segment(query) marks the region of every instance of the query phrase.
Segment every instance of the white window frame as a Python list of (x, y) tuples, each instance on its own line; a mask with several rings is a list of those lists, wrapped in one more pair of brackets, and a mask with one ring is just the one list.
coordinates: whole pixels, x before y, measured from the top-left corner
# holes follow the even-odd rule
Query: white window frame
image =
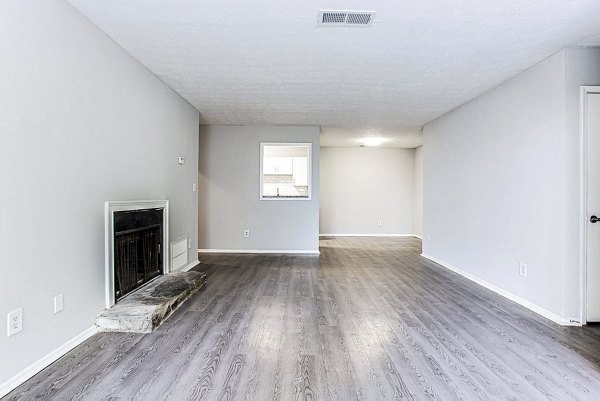
[[(259, 187), (260, 200), (271, 201), (304, 201), (313, 199), (312, 198), (312, 143), (299, 143), (277, 142), (264, 142), (260, 144), (260, 166), (259, 170), (260, 178), (260, 189)], [(308, 151), (308, 165), (307, 169), (308, 197), (264, 197), (263, 194), (264, 187), (263, 182), (264, 177), (263, 170), (264, 148), (266, 146), (286, 146), (307, 147)]]

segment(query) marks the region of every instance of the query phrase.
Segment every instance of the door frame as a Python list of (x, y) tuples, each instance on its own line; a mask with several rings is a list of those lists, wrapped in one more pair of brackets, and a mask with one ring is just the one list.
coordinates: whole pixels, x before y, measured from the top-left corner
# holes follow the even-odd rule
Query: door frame
[(590, 94), (600, 94), (600, 86), (581, 86), (580, 93), (580, 166), (580, 220), (581, 224), (580, 229), (580, 307), (580, 323), (584, 326), (587, 322), (587, 234), (588, 230), (587, 201), (587, 181), (588, 177), (587, 170), (587, 144), (588, 140), (587, 123), (587, 96)]

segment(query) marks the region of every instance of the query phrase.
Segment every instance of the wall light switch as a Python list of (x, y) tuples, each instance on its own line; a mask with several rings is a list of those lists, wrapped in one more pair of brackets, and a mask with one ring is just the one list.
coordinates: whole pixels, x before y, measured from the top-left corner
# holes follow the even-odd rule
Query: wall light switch
[(22, 308), (20, 308), (8, 313), (7, 318), (7, 338), (23, 330), (23, 319)]
[(188, 238), (188, 249), (191, 249), (192, 247), (192, 242), (191, 238)]
[(196, 192), (197, 190), (197, 183), (198, 182), (194, 181), (192, 186), (193, 190), (193, 192)]
[(55, 314), (61, 312), (64, 308), (64, 295), (62, 294), (60, 294), (54, 297), (54, 312)]
[(185, 160), (183, 156), (179, 156), (178, 158), (178, 162), (181, 166), (182, 165), (185, 163)]
[(524, 277), (528, 276), (527, 275), (527, 264), (521, 262), (520, 264), (519, 262), (519, 274)]

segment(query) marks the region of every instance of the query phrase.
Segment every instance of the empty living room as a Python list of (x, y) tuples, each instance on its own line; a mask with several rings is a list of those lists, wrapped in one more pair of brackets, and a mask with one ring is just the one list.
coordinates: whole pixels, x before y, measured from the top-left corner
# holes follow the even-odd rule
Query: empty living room
[(600, 400), (600, 0), (405, 0), (339, 1), (211, 0), (1, 0), (0, 7), (0, 176), (2, 203), (0, 305), (0, 400), (258, 400), (301, 401), (398, 400)]

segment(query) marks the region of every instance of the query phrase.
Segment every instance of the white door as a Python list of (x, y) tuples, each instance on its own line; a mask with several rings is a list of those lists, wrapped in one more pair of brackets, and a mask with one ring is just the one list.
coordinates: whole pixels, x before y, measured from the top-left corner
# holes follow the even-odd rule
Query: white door
[(600, 93), (586, 93), (585, 110), (585, 129), (587, 140), (586, 146), (587, 158), (587, 229), (587, 268), (586, 287), (587, 321), (592, 322), (600, 322)]

